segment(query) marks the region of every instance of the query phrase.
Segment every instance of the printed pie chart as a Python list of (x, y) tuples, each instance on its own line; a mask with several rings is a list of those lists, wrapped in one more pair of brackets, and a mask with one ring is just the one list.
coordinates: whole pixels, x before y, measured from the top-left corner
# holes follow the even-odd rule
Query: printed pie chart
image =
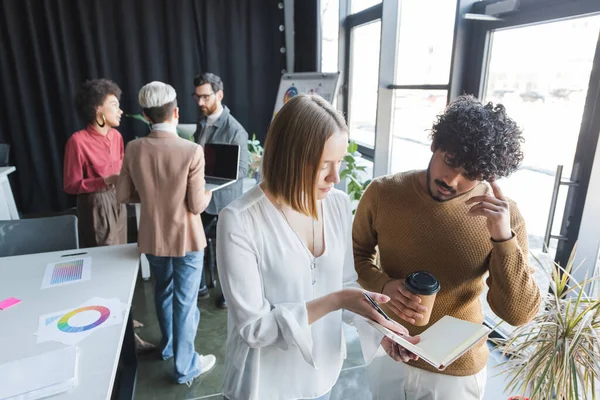
[(294, 86), (290, 86), (286, 91), (284, 94), (283, 102), (285, 105), (288, 101), (299, 93), (297, 88)]
[[(74, 310), (66, 314), (58, 321), (57, 326), (60, 331), (67, 333), (74, 333), (83, 332), (94, 328), (100, 325), (107, 320), (110, 315), (110, 311), (107, 307), (101, 306), (86, 306)], [(99, 312), (98, 318), (94, 321), (86, 325), (82, 326), (73, 326), (69, 324), (69, 320), (76, 315), (82, 313), (89, 311), (95, 311)]]

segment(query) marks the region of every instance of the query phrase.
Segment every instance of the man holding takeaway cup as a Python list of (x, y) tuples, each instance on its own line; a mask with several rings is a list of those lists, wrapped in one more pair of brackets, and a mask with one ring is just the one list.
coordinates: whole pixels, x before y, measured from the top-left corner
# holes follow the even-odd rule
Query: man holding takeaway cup
[[(385, 312), (408, 329), (411, 335), (417, 335), (446, 315), (481, 324), (484, 319), (480, 297), (487, 283), (489, 289), (487, 300), (493, 311), (510, 325), (522, 325), (531, 320), (540, 308), (541, 296), (528, 263), (528, 243), (525, 223), (515, 203), (504, 196), (496, 180), (516, 171), (522, 160), (522, 131), (506, 113), (504, 106), (490, 103), (484, 105), (472, 96), (461, 96), (451, 103), (435, 122), (431, 132), (433, 154), (427, 170), (404, 172), (375, 179), (366, 190), (359, 204), (353, 226), (353, 243), (356, 269), (360, 283), (365, 289), (386, 294), (392, 300), (382, 306)], [(422, 360), (395, 363), (388, 357), (376, 357), (368, 368), (374, 399), (483, 399), (488, 351), (487, 344), (483, 341), (440, 372)]]

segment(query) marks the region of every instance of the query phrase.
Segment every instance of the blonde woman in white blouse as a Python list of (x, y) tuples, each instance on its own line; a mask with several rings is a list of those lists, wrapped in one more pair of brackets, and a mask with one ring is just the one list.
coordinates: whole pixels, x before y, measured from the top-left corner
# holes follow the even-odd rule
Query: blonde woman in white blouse
[[(327, 399), (339, 375), (346, 352), (341, 320), (351, 323), (358, 313), (398, 332), (408, 335), (404, 328), (381, 317), (365, 299), (356, 281), (351, 240), (351, 205), (346, 194), (333, 188), (339, 180), (339, 169), (347, 147), (348, 129), (341, 114), (318, 95), (298, 95), (286, 103), (271, 123), (266, 142), (263, 160), (263, 182), (232, 203), (220, 213), (217, 229), (217, 264), (221, 284), (228, 307), (228, 331), (223, 390), (223, 395), (229, 400), (266, 400)], [(415, 357), (385, 338), (381, 345), (397, 361)], [(375, 301), (382, 303), (390, 299), (385, 295), (369, 292)]]

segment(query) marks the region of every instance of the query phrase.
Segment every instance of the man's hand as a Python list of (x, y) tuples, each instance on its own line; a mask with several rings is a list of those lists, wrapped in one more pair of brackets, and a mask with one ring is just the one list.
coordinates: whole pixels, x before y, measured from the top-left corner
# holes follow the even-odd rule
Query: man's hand
[[(386, 336), (385, 335), (381, 342), (382, 346), (388, 355), (393, 359), (398, 362), (407, 362), (412, 359), (413, 360), (417, 360), (418, 356), (410, 352), (394, 341)], [(413, 344), (417, 344), (420, 340), (420, 336), (416, 336), (412, 337), (407, 335), (403, 337), (408, 341)]]
[(420, 305), (421, 299), (415, 294), (409, 291), (405, 286), (403, 279), (395, 279), (390, 281), (389, 281), (384, 285), (382, 293), (388, 296), (390, 300), (387, 304), (396, 315), (402, 319), (412, 324), (417, 320), (423, 319), (423, 313), (427, 312), (427, 307)]
[(119, 178), (119, 174), (112, 174), (114, 175), (107, 176), (103, 178), (104, 181), (107, 186), (115, 186), (117, 183)]
[(512, 233), (510, 223), (510, 216), (509, 205), (497, 183), (493, 181), (490, 185), (492, 189), (492, 195), (475, 196), (466, 201), (467, 205), (476, 204), (467, 212), (470, 217), (483, 216), (487, 218), (487, 227), (493, 240), (497, 242), (506, 241), (512, 237)]

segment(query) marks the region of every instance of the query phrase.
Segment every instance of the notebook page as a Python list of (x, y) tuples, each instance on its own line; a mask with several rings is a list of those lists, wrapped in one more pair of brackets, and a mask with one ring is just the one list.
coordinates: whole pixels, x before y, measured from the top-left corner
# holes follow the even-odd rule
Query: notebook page
[(402, 337), (397, 335), (390, 330), (371, 320), (367, 320), (367, 324), (368, 323), (386, 336), (390, 338), (399, 344), (403, 347), (415, 354), (425, 361), (439, 369), (440, 365), (431, 360), (418, 345), (419, 344), (415, 345), (407, 341)]
[(462, 320), (448, 316), (445, 316), (421, 334), (421, 341), (415, 345), (411, 344), (403, 338), (394, 334), (393, 332), (373, 321), (366, 321), (372, 326), (433, 366), (442, 370), (476, 343), (482, 338), (489, 333), (489, 329), (482, 325)]
[(478, 341), (489, 332), (488, 328), (482, 325), (462, 320), (449, 316), (445, 316), (434, 324), (421, 334), (421, 340), (418, 345), (428, 357), (437, 363), (435, 364), (447, 366), (448, 361), (454, 361), (453, 359)]

